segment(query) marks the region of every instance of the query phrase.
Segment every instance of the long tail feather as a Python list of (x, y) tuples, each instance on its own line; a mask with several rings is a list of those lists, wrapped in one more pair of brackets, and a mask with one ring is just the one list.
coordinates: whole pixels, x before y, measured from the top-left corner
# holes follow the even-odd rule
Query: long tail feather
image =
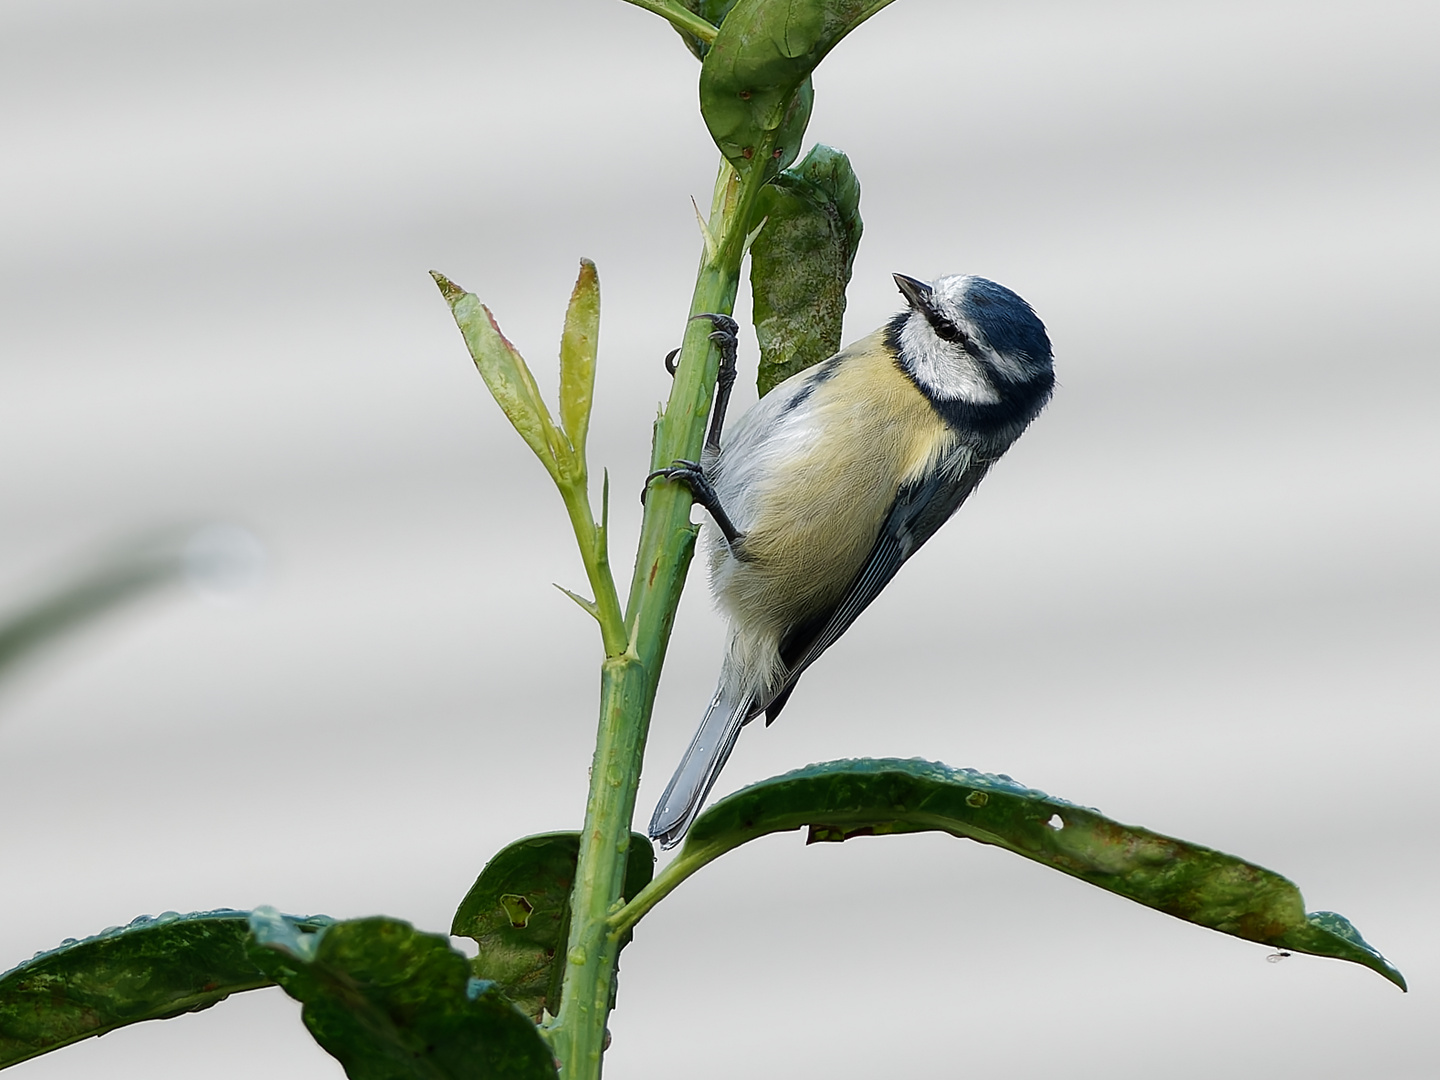
[(748, 700), (726, 685), (732, 681), (722, 676), (721, 683), (690, 745), (659, 802), (649, 825), (649, 835), (667, 849), (681, 841), (698, 812), (731, 753), (746, 718)]

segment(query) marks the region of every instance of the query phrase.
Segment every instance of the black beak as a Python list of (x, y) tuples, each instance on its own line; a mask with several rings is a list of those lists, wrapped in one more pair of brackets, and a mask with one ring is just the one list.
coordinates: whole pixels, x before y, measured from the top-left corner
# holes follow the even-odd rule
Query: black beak
[(897, 285), (912, 309), (923, 311), (929, 309), (929, 299), (932, 291), (929, 284), (902, 274), (896, 273), (893, 277)]

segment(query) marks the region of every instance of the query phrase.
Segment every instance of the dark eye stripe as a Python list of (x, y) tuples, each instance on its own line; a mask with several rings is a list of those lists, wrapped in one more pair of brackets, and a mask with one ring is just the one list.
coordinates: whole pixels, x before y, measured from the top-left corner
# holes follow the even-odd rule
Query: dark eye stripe
[(982, 359), (981, 351), (972, 338), (951, 321), (926, 304), (923, 312), (930, 326), (941, 340), (959, 343), (964, 351), (974, 359)]

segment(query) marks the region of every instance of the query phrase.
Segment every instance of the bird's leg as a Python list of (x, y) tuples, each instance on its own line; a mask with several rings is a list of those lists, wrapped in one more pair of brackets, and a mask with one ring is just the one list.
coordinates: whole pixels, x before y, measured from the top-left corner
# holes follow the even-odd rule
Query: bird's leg
[(693, 501), (703, 507), (711, 516), (733, 551), (743, 538), (743, 534), (738, 530), (720, 505), (718, 496), (699, 463), (682, 459), (676, 461), (672, 466), (654, 471), (647, 476), (646, 485), (659, 476), (685, 485), (691, 492)]
[[(719, 347), (720, 361), (715, 399), (705, 445), (707, 451), (718, 451), (730, 394), (737, 375), (738, 324), (730, 316), (714, 313), (703, 313), (691, 319), (709, 319), (715, 328), (708, 337)], [(677, 371), (676, 358), (681, 349), (676, 348), (666, 355), (664, 365), (668, 373), (673, 377)]]
[[(709, 319), (715, 328), (709, 336), (721, 352), (715, 398), (704, 449), (708, 452), (717, 454), (729, 399), (737, 374), (738, 324), (728, 314), (702, 313), (692, 319)], [(685, 484), (691, 491), (693, 500), (709, 512), (732, 549), (743, 537), (720, 505), (718, 497), (699, 463), (679, 459), (670, 467), (658, 470), (648, 475), (640, 498), (643, 506), (650, 481), (660, 476)], [(666, 370), (673, 376), (675, 372), (674, 359), (679, 350), (672, 351), (665, 359)]]
[(715, 397), (710, 424), (705, 445), (706, 452), (719, 452), (721, 434), (732, 388), (737, 376), (738, 325), (733, 318), (722, 314), (705, 313), (692, 317), (709, 319), (715, 327), (709, 337), (719, 348), (720, 360)]

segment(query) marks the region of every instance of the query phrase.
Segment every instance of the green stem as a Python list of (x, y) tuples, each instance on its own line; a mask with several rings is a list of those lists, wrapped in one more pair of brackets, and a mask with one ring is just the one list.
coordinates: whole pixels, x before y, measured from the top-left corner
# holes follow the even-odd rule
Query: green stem
[(599, 734), (592, 764), (590, 793), (571, 903), (571, 932), (568, 944), (560, 1014), (548, 1033), (565, 1078), (599, 1078), (618, 956), (618, 939), (604, 933), (606, 921), (621, 902), (638, 773), (647, 725), (635, 721), (648, 715), (649, 679), (633, 654), (607, 659), (603, 665)]
[(626, 0), (630, 3), (659, 15), (668, 21), (678, 30), (692, 35), (707, 43), (714, 42), (718, 29), (706, 20), (671, 0)]
[(594, 597), (592, 612), (600, 626), (605, 654), (610, 658), (622, 655), (628, 646), (625, 624), (609, 562), (608, 543), (608, 475), (603, 483), (601, 523), (596, 524), (589, 499), (587, 477), (582, 474), (576, 481), (558, 485), (572, 524)]
[(632, 899), (611, 915), (607, 923), (609, 935), (617, 940), (681, 883), (702, 867), (733, 848), (736, 844), (715, 844), (692, 851), (687, 848)]
[[(656, 482), (650, 487), (624, 623), (631, 628), (625, 653), (608, 657), (602, 669), (600, 722), (571, 906), (572, 920), (559, 1014), (548, 1032), (566, 1080), (598, 1080), (614, 988), (619, 935), (610, 932), (608, 919), (622, 908), (625, 867), (641, 764), (657, 683), (698, 531), (690, 521), (691, 495), (681, 484)], [(727, 164), (721, 165), (709, 225), (715, 246), (706, 245), (692, 298), (690, 314), (733, 311), (744, 247), (762, 177), (759, 167), (742, 178)], [(670, 398), (655, 428), (651, 468), (682, 458), (695, 458), (701, 449), (718, 369), (718, 355), (708, 337), (713, 327), (704, 320), (688, 322)]]

